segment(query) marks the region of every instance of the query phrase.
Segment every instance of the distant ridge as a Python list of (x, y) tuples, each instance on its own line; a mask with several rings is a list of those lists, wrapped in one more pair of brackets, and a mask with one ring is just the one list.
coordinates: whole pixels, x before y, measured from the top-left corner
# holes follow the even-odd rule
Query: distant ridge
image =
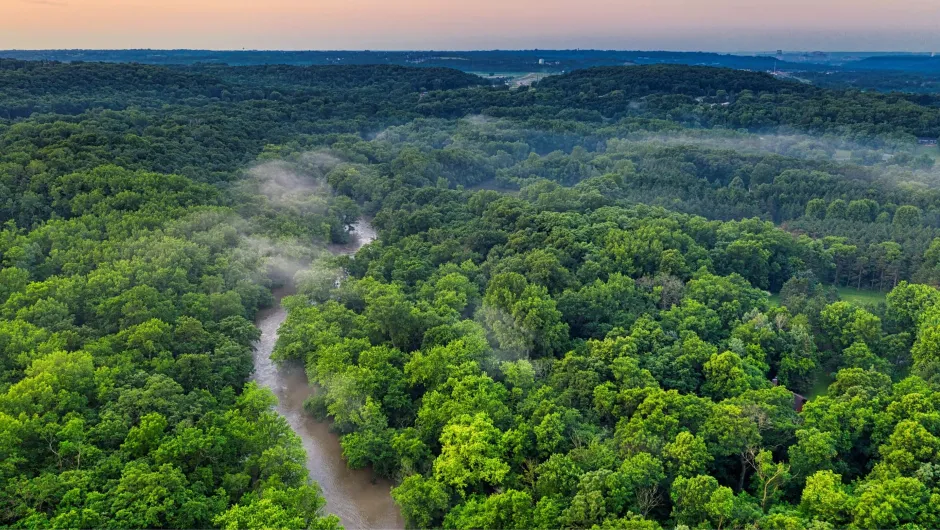
[(739, 69), (770, 71), (776, 68), (792, 70), (822, 70), (826, 66), (812, 63), (790, 63), (765, 55), (741, 55), (701, 52), (586, 50), (518, 50), (454, 51), (274, 51), (248, 50), (216, 51), (200, 50), (0, 50), (0, 57), (28, 60), (52, 60), (64, 62), (130, 62), (146, 64), (183, 65), (211, 63), (238, 66), (273, 64), (284, 64), (301, 66), (339, 64), (391, 64), (415, 66), (449, 67), (468, 72), (491, 73), (533, 72), (556, 73), (597, 66), (619, 66), (633, 64), (680, 64), (725, 67)]
[(857, 69), (898, 70), (902, 70), (926, 72), (940, 72), (940, 57), (936, 56), (916, 55), (890, 55), (888, 56), (875, 56), (866, 58), (856, 62), (852, 66)]

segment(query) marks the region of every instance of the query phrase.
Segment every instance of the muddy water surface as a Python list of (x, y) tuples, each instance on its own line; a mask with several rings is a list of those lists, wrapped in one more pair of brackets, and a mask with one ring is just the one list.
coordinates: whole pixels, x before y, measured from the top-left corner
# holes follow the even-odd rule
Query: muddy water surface
[[(315, 391), (309, 384), (301, 363), (287, 363), (279, 367), (270, 358), (276, 342), (278, 329), (288, 315), (279, 302), (283, 297), (294, 293), (292, 286), (275, 291), (276, 302), (272, 307), (259, 312), (256, 323), (262, 333), (254, 352), (254, 380), (273, 391), (279, 402), (276, 410), (285, 417), (292, 428), (300, 436), (308, 459), (307, 466), (311, 479), (319, 483), (327, 502), (326, 511), (338, 515), (346, 529), (401, 529), (405, 527), (399, 510), (390, 496), (391, 482), (382, 480), (373, 481), (371, 470), (349, 470), (343, 458), (338, 436), (330, 431), (329, 423), (317, 421), (303, 410), (303, 402)], [(350, 254), (375, 239), (375, 231), (366, 219), (361, 219), (355, 224), (354, 241), (347, 245), (329, 247), (336, 254)]]

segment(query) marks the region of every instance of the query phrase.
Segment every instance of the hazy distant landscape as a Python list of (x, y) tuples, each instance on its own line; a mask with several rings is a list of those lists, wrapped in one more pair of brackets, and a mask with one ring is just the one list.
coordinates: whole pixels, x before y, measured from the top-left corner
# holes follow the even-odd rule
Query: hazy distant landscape
[(161, 65), (228, 65), (233, 66), (286, 65), (304, 66), (329, 65), (390, 65), (450, 68), (479, 75), (496, 82), (512, 85), (527, 85), (541, 77), (587, 68), (602, 66), (669, 64), (722, 67), (770, 72), (782, 78), (812, 83), (831, 88), (850, 88), (888, 92), (894, 91), (928, 95), (940, 91), (940, 60), (931, 53), (774, 51), (731, 54), (702, 52), (583, 50), (408, 51), (258, 51), (158, 50), (0, 50), (0, 58), (70, 62), (126, 62)]
[(618, 66), (626, 64), (681, 64), (761, 70), (772, 70), (775, 65), (783, 71), (868, 70), (901, 70), (931, 72), (940, 71), (940, 59), (930, 53), (775, 51), (742, 53), (606, 50), (511, 50), (465, 51), (268, 51), (261, 50), (223, 51), (195, 50), (76, 50), (0, 50), (1, 57), (34, 60), (109, 62), (134, 62), (146, 64), (190, 64), (209, 63), (233, 65), (288, 64), (292, 65), (383, 64), (446, 67), (467, 71), (532, 71), (559, 72), (595, 66)]

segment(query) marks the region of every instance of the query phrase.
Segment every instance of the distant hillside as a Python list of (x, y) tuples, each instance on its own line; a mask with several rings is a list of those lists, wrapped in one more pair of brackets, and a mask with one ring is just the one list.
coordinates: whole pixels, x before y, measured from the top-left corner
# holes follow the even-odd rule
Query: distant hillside
[(0, 58), (0, 94), (5, 95), (1, 116), (9, 119), (22, 118), (37, 112), (54, 112), (62, 114), (77, 114), (92, 108), (119, 110), (127, 106), (156, 107), (185, 101), (194, 104), (204, 104), (211, 100), (240, 101), (285, 99), (301, 102), (325, 93), (355, 94), (362, 100), (386, 101), (430, 90), (450, 90), (490, 84), (481, 77), (446, 68), (410, 68), (394, 65), (291, 66), (279, 65), (232, 67), (220, 65), (165, 66), (161, 65), (42, 62)]
[(67, 62), (133, 62), (147, 64), (226, 64), (234, 66), (280, 64), (293, 65), (344, 65), (381, 64), (452, 68), (468, 72), (496, 73), (535, 72), (554, 73), (598, 66), (616, 66), (628, 64), (681, 64), (725, 67), (739, 69), (770, 70), (776, 67), (794, 70), (821, 70), (823, 65), (789, 63), (767, 56), (732, 55), (707, 52), (578, 50), (504, 50), (470, 51), (240, 51), (170, 50), (8, 50), (0, 52), (0, 57), (33, 60), (51, 60)]
[(547, 78), (538, 86), (549, 89), (561, 90), (568, 94), (584, 92), (603, 94), (618, 90), (634, 96), (644, 96), (652, 94), (679, 94), (696, 97), (714, 95), (716, 91), (737, 92), (748, 90), (755, 92), (772, 92), (784, 89), (801, 93), (812, 91), (814, 87), (796, 82), (781, 80), (763, 72), (744, 72), (732, 69), (695, 66), (665, 65), (648, 65), (629, 68), (603, 67), (577, 71), (566, 75)]
[(889, 56), (881, 56), (869, 57), (851, 64), (853, 69), (900, 70), (909, 71), (932, 72), (940, 72), (940, 57), (935, 57), (923, 55), (893, 55)]

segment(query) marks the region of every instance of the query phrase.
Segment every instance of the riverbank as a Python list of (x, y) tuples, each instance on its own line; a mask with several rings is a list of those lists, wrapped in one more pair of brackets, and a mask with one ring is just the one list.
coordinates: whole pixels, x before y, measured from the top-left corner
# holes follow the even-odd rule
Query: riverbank
[[(307, 456), (307, 466), (311, 479), (319, 484), (327, 502), (326, 511), (337, 515), (346, 529), (404, 529), (404, 522), (390, 494), (393, 484), (386, 480), (374, 480), (371, 470), (351, 470), (346, 466), (338, 436), (330, 430), (330, 423), (317, 421), (304, 411), (303, 402), (316, 391), (309, 385), (302, 363), (285, 363), (282, 367), (275, 364), (270, 357), (276, 343), (278, 330), (288, 314), (281, 306), (281, 299), (294, 293), (295, 288), (291, 285), (274, 291), (275, 303), (258, 314), (256, 324), (262, 333), (254, 352), (254, 379), (259, 385), (270, 389), (278, 399), (277, 412), (284, 416), (295, 433), (300, 437)], [(330, 247), (331, 252), (338, 254), (352, 254), (376, 238), (375, 232), (368, 220), (362, 218), (354, 226), (354, 240), (346, 245)]]

